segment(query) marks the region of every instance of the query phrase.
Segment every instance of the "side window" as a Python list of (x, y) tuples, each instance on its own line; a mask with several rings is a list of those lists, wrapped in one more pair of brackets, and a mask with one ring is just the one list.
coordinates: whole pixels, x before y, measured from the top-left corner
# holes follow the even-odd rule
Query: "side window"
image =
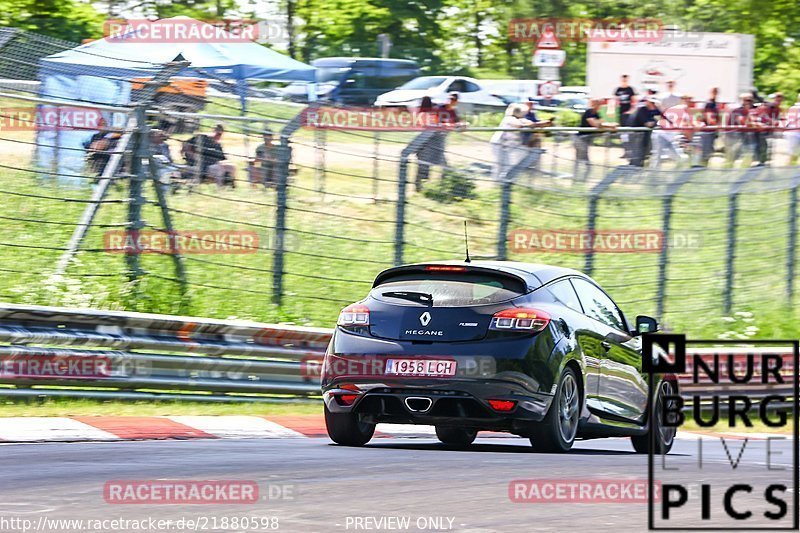
[(464, 80), (455, 80), (455, 81), (451, 83), (447, 90), (447, 92), (464, 92), (465, 82)]
[(465, 92), (475, 92), (480, 90), (479, 86), (471, 82), (465, 80), (464, 82), (463, 80), (463, 87), (462, 91)]
[(593, 284), (585, 280), (578, 278), (571, 279), (586, 315), (606, 324), (621, 331), (626, 331), (622, 317), (615, 303), (601, 290)]
[(581, 313), (583, 312), (576, 292), (569, 280), (564, 280), (548, 286), (548, 289), (553, 295), (557, 301), (578, 312)]

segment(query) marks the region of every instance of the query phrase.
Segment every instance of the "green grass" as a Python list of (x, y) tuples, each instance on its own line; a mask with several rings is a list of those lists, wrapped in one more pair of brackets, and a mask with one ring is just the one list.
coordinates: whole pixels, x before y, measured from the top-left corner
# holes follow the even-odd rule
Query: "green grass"
[(320, 415), (322, 411), (321, 401), (308, 401), (292, 403), (216, 403), (164, 401), (108, 401), (81, 399), (49, 399), (41, 401), (23, 401), (14, 399), (0, 401), (0, 417), (45, 416), (166, 416), (193, 415), (239, 415), (262, 416), (293, 415)]

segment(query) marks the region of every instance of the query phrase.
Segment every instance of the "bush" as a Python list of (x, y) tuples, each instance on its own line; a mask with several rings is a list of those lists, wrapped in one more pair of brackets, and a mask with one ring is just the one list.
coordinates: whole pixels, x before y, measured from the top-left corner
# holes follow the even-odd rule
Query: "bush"
[(451, 170), (445, 170), (442, 175), (441, 179), (437, 182), (427, 185), (423, 191), (423, 195), (427, 198), (442, 203), (448, 203), (457, 202), (465, 199), (474, 198), (474, 194), (475, 184), (468, 177), (461, 173)]

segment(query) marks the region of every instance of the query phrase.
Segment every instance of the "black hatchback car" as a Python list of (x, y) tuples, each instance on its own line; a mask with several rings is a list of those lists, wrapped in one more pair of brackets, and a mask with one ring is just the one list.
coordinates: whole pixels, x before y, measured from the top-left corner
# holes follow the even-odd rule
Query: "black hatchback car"
[(438, 439), (449, 445), (469, 445), (481, 430), (503, 431), (530, 438), (536, 450), (562, 452), (570, 449), (576, 438), (630, 436), (636, 451), (647, 452), (650, 428), (656, 433), (657, 450), (664, 454), (672, 447), (675, 430), (660, 424), (660, 412), (677, 392), (677, 377), (670, 375), (658, 376), (652, 408), (648, 409), (648, 380), (642, 369), (640, 333), (656, 331), (656, 320), (639, 315), (633, 327), (615, 303), (591, 278), (577, 271), (553, 266), (515, 262), (474, 261), (425, 263), (392, 268), (379, 273), (367, 298), (342, 310), (321, 371), (326, 425), (330, 438), (338, 444), (358, 446), (370, 441), (378, 422), (434, 425)]

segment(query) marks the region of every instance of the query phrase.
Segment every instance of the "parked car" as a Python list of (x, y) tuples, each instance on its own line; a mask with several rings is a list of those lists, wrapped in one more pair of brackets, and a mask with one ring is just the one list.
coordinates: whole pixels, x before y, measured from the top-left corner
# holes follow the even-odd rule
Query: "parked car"
[[(408, 60), (373, 58), (339, 57), (314, 59), (310, 64), (317, 68), (316, 90), (318, 99), (340, 104), (365, 106), (372, 105), (378, 95), (395, 88), (420, 75), (420, 67), (416, 62)], [(308, 102), (309, 83), (294, 82), (283, 88), (283, 92), (291, 101)]]
[(502, 261), (447, 261), (394, 267), (379, 273), (367, 297), (343, 309), (323, 363), (322, 380), (326, 426), (331, 439), (338, 444), (360, 446), (370, 441), (377, 423), (423, 424), (435, 426), (437, 437), (446, 444), (468, 446), (482, 430), (503, 431), (530, 438), (534, 449), (563, 452), (571, 448), (576, 438), (631, 437), (635, 451), (647, 453), (649, 432), (653, 431), (658, 452), (667, 453), (673, 444), (676, 428), (663, 425), (660, 409), (674, 409), (679, 383), (674, 375), (653, 376), (655, 388), (649, 393), (649, 378), (642, 368), (641, 333), (657, 331), (655, 319), (639, 315), (632, 324), (606, 292), (593, 279), (578, 271), (555, 266)]
[(380, 95), (375, 102), (376, 107), (401, 107), (414, 108), (418, 107), (423, 97), (429, 96), (435, 104), (443, 104), (447, 102), (449, 94), (454, 92), (459, 93), (459, 109), (465, 113), (488, 111), (494, 111), (507, 107), (507, 102), (484, 86), (481, 82), (473, 78), (456, 76), (423, 76), (412, 80), (392, 91)]

